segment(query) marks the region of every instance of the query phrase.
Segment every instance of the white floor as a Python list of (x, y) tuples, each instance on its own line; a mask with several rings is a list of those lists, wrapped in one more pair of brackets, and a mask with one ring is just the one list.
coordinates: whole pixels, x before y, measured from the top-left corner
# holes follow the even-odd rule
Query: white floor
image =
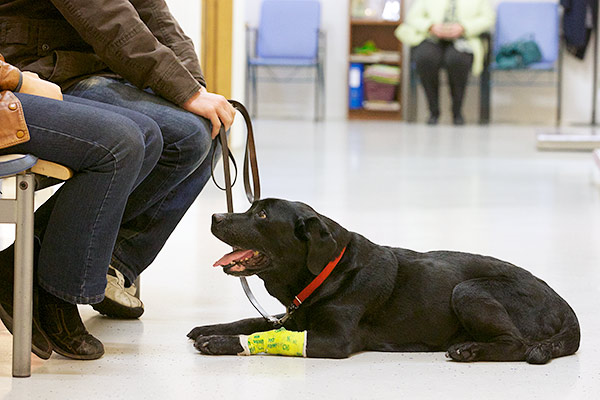
[[(590, 153), (552, 153), (535, 151), (535, 134), (543, 130), (532, 127), (430, 127), (389, 122), (334, 122), (270, 121), (260, 120), (255, 124), (264, 197), (277, 197), (305, 201), (319, 211), (376, 242), (418, 250), (451, 249), (492, 255), (525, 267), (549, 283), (577, 311), (582, 329), (582, 345), (577, 355), (555, 360), (541, 367), (521, 363), (483, 363), (463, 364), (447, 361), (442, 353), (361, 353), (342, 361), (264, 356), (242, 357), (213, 357), (199, 355), (184, 335), (196, 325), (223, 322), (256, 315), (235, 279), (210, 266), (228, 249), (209, 234), (210, 213), (225, 211), (225, 197), (211, 182), (142, 279), (142, 297), (147, 310), (139, 321), (113, 321), (97, 315), (88, 305), (80, 308), (88, 329), (105, 343), (106, 355), (98, 361), (71, 361), (55, 354), (46, 362), (33, 357), (33, 376), (28, 379), (11, 379), (11, 336), (0, 327), (0, 398), (7, 399), (275, 399), (392, 399), (597, 399), (600, 391), (600, 188)], [(267, 309), (278, 313), (284, 308), (265, 294), (257, 281), (251, 281)], [(235, 207), (240, 211), (248, 207), (239, 184)]]

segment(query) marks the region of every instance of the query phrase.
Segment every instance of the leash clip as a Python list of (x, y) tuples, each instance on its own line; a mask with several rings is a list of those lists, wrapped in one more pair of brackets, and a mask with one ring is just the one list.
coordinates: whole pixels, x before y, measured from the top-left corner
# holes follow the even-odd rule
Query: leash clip
[(273, 325), (275, 329), (282, 327), (285, 323), (298, 308), (293, 302), (289, 307), (287, 307), (285, 315), (278, 319), (272, 316), (270, 316), (267, 318)]

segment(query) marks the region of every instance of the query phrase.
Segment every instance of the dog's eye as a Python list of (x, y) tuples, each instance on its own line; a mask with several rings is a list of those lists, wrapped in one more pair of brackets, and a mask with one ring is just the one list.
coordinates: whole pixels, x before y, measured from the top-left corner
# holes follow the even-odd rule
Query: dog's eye
[(262, 210), (257, 214), (259, 218), (264, 219), (268, 218), (267, 217), (266, 211)]

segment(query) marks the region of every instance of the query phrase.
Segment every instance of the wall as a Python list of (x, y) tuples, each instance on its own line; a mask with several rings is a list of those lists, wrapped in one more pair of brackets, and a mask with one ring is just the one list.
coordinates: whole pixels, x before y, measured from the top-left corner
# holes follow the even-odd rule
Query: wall
[[(246, 0), (234, 0), (233, 5), (233, 37), (232, 80), (232, 98), (239, 99), (244, 99), (245, 65), (245, 51), (244, 47), (245, 39), (245, 18)], [(202, 0), (167, 0), (168, 7), (186, 33), (193, 41), (198, 55), (201, 44), (201, 8)]]
[(188, 0), (166, 0), (167, 3), (170, 10), (185, 32), (193, 41), (197, 51), (200, 47), (201, 27), (201, 0), (196, 0), (192, 1)]

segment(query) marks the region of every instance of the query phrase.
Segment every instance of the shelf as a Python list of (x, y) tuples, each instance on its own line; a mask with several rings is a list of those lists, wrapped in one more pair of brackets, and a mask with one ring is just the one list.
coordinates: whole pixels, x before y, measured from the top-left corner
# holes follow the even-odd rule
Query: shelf
[[(402, 68), (403, 63), (402, 45), (393, 33), (402, 22), (402, 18), (396, 21), (390, 21), (379, 18), (369, 18), (353, 17), (349, 9), (349, 34), (348, 63), (349, 70), (348, 87), (348, 104), (352, 98), (352, 104), (361, 104), (361, 108), (355, 109), (348, 107), (348, 118), (359, 120), (402, 120), (402, 78), (395, 88), (393, 98), (388, 96), (384, 97), (393, 101), (383, 102), (363, 101), (368, 97), (366, 91), (367, 85), (364, 81), (364, 72), (374, 64), (380, 64)], [(377, 51), (370, 54), (359, 54), (356, 49), (367, 49), (373, 46), (365, 47), (367, 42), (372, 42)], [(403, 16), (404, 2), (400, 2), (400, 16)], [(371, 97), (377, 97), (370, 92)], [(352, 63), (358, 65), (351, 67)]]
[(351, 20), (351, 24), (354, 25), (376, 26), (397, 26), (402, 22), (398, 21), (392, 21), (373, 19), (366, 19), (352, 18)]
[(392, 102), (374, 101), (364, 101), (363, 106), (364, 109), (370, 111), (377, 111), (396, 112), (400, 112), (400, 103), (396, 101)]
[(402, 120), (402, 115), (401, 111), (389, 111), (367, 110), (362, 108), (360, 109), (350, 109), (348, 115), (349, 119), (358, 119), (362, 120), (366, 119), (379, 120)]
[(350, 62), (357, 63), (387, 63), (396, 64), (400, 63), (401, 57), (399, 51), (381, 51), (370, 55), (360, 54), (351, 54), (349, 58)]

